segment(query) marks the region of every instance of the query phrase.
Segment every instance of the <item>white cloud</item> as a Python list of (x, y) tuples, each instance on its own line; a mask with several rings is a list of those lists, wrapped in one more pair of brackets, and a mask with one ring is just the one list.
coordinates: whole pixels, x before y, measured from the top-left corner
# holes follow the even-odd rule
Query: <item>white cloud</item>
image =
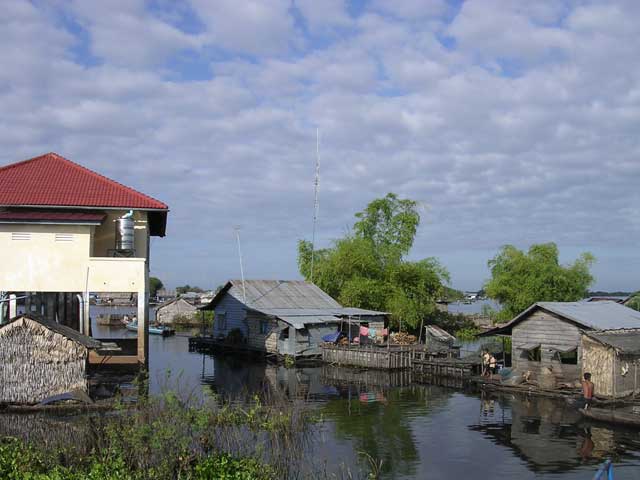
[(248, 0), (241, 2), (230, 0), (191, 0), (191, 4), (207, 27), (211, 42), (214, 46), (224, 48), (234, 52), (262, 55), (274, 55), (286, 53), (295, 42), (295, 31), (293, 18), (289, 13), (290, 4), (289, 0), (271, 0), (267, 2), (256, 0)]
[[(502, 244), (555, 241), (575, 249), (630, 250), (640, 233), (638, 222), (628, 220), (638, 203), (640, 98), (639, 27), (628, 20), (631, 4), (622, 2), (556, 7), (557, 2), (466, 1), (448, 28), (436, 9), (420, 22), (410, 8), (426, 6), (417, 2), (398, 3), (393, 15), (374, 4), (357, 18), (349, 18), (342, 3), (295, 3), (311, 24), (313, 41), (295, 28), (290, 2), (193, 2), (193, 8), (203, 27), (180, 30), (181, 15), (148, 10), (143, 3), (58, 5), (58, 10), (43, 10), (28, 2), (10, 2), (0, 13), (0, 52), (4, 61), (0, 76), (0, 131), (3, 164), (53, 150), (168, 202), (171, 207), (168, 238), (154, 242), (153, 269), (168, 281), (216, 284), (237, 273), (232, 225), (242, 224), (249, 276), (288, 277), (296, 275), (295, 241), (310, 234), (316, 125), (322, 133), (321, 213), (319, 227), (321, 243), (341, 234), (371, 198), (393, 191), (430, 204), (414, 255), (490, 252)], [(185, 48), (212, 75), (189, 80), (190, 71), (162, 63)], [(601, 287), (632, 288), (630, 275), (619, 277), (613, 268), (599, 267)], [(486, 273), (455, 267), (454, 282), (466, 288), (476, 288)], [(59, 16), (85, 26), (91, 43), (80, 46), (82, 39)], [(504, 57), (520, 65), (516, 75), (504, 75)], [(78, 45), (103, 59), (97, 66), (85, 60)], [(438, 39), (448, 31), (457, 42), (445, 48)]]
[(195, 35), (189, 35), (153, 15), (145, 9), (144, 0), (113, 0), (109, 2), (95, 2), (73, 1), (71, 10), (78, 20), (89, 33), (91, 41), (90, 47), (93, 54), (106, 62), (129, 66), (145, 66), (163, 62), (177, 52), (186, 49), (198, 47), (202, 43), (202, 39)]

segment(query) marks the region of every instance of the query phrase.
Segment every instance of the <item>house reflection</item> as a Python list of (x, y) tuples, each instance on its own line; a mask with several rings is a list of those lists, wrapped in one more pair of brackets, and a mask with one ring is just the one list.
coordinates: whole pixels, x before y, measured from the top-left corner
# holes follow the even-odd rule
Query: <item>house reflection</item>
[(578, 411), (563, 402), (556, 399), (547, 398), (482, 395), (479, 420), (476, 424), (469, 426), (470, 430), (480, 432), (495, 443), (508, 447), (527, 464), (528, 468), (533, 472), (558, 473), (573, 470), (585, 463), (597, 464), (607, 457), (625, 456), (625, 452), (619, 447), (631, 441), (637, 445), (636, 434), (632, 438), (625, 430), (613, 430), (601, 425), (593, 425), (584, 421)]

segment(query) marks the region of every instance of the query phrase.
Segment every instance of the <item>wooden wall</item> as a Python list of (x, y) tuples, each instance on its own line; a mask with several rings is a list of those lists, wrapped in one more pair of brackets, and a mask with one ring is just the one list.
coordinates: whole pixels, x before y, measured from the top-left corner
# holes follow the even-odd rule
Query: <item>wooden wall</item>
[(581, 340), (582, 360), (582, 375), (586, 372), (591, 373), (596, 395), (601, 396), (613, 396), (613, 386), (612, 377), (615, 364), (615, 354), (613, 350), (583, 335)]
[(221, 328), (220, 323), (214, 319), (214, 336), (222, 335), (226, 335), (233, 329), (238, 328), (247, 339), (248, 335), (248, 327), (246, 317), (246, 311), (244, 303), (242, 301), (243, 296), (242, 289), (235, 286), (232, 286), (219, 302), (215, 308), (215, 314), (217, 317), (220, 313), (225, 312), (226, 318), (226, 328)]
[[(520, 372), (531, 371), (535, 376), (539, 375), (543, 367), (551, 367), (557, 380), (563, 382), (569, 382), (579, 380), (581, 372), (581, 362), (582, 350), (579, 346), (581, 333), (580, 329), (573, 324), (547, 311), (537, 308), (530, 313), (523, 321), (513, 328), (512, 335), (512, 366)], [(565, 350), (578, 347), (578, 361), (577, 365), (562, 364), (557, 357), (556, 349)], [(541, 344), (541, 362), (528, 361), (528, 352), (522, 347), (533, 344)]]
[[(247, 312), (247, 326), (248, 330), (247, 341), (249, 348), (260, 351), (264, 351), (270, 353), (278, 353), (278, 337), (279, 333), (277, 332), (278, 322), (275, 320), (256, 312)], [(268, 329), (266, 334), (262, 334), (260, 331), (260, 326), (263, 321), (268, 322)]]

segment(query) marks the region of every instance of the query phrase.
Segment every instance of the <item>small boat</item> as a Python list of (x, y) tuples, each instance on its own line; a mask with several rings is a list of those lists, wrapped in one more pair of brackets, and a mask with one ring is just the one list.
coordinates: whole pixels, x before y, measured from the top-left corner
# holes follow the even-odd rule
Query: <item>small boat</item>
[(630, 407), (607, 408), (592, 407), (585, 410), (579, 408), (579, 412), (585, 417), (596, 420), (610, 423), (623, 425), (640, 428), (640, 410), (638, 406), (628, 406)]
[[(175, 329), (165, 326), (155, 326), (149, 325), (149, 334), (166, 336), (170, 336), (175, 334)], [(137, 322), (131, 322), (126, 325), (127, 330), (138, 332), (138, 327)]]

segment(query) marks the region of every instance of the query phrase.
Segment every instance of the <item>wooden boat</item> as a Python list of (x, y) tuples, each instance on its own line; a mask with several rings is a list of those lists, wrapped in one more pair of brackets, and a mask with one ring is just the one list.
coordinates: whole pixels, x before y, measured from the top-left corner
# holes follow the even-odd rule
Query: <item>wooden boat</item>
[(624, 406), (626, 407), (610, 408), (606, 408), (592, 407), (585, 410), (581, 409), (578, 410), (584, 417), (600, 421), (640, 428), (640, 407), (636, 406)]
[[(175, 334), (175, 330), (169, 327), (165, 326), (149, 326), (149, 334), (166, 336), (170, 336)], [(126, 325), (126, 329), (131, 331), (138, 332), (138, 327), (137, 322), (131, 322)]]

